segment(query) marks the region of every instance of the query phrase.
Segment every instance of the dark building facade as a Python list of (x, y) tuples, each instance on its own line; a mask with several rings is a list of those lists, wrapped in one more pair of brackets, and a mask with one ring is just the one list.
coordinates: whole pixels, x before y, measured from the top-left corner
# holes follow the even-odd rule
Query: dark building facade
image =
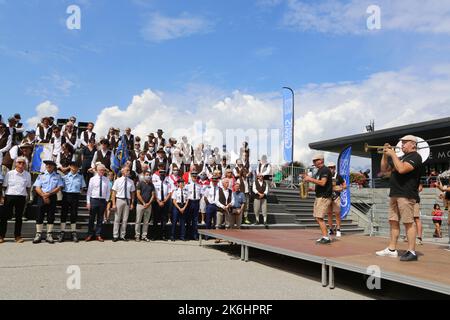
[(386, 143), (396, 146), (401, 137), (410, 134), (420, 137), (426, 140), (438, 138), (443, 138), (441, 140), (430, 142), (430, 146), (443, 143), (449, 143), (448, 145), (430, 148), (430, 156), (425, 163), (425, 174), (428, 175), (433, 169), (440, 173), (449, 169), (450, 157), (450, 117), (413, 124), (370, 132), (323, 141), (308, 144), (311, 149), (340, 153), (347, 145), (352, 145), (352, 155), (371, 159), (372, 174), (372, 178), (377, 178), (380, 171), (381, 154), (379, 154), (374, 150), (367, 154), (364, 149), (364, 144), (383, 146)]

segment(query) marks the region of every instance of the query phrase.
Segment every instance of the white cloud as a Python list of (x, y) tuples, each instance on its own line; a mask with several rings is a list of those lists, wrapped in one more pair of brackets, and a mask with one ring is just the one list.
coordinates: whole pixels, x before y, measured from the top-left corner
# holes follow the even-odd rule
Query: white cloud
[(71, 91), (75, 84), (74, 82), (63, 76), (55, 72), (51, 74), (41, 77), (40, 79), (34, 86), (27, 89), (27, 94), (37, 96), (42, 98), (47, 99), (58, 97), (65, 97), (70, 96)]
[(353, 0), (349, 1), (331, 0), (325, 0), (318, 2), (308, 2), (300, 0), (287, 0), (287, 4), (288, 10), (283, 19), (284, 26), (296, 29), (302, 31), (315, 31), (325, 33), (329, 33), (340, 34), (344, 33), (355, 34), (370, 32), (367, 28), (366, 23), (369, 14), (366, 13), (368, 6), (373, 4), (378, 5), (381, 9), (381, 30), (397, 30), (411, 32), (442, 34), (450, 34), (450, 2), (439, 0), (380, 0), (376, 1), (366, 0)]
[[(377, 73), (360, 82), (350, 82), (319, 84), (311, 84), (296, 90), (295, 159), (308, 163), (313, 151), (308, 148), (308, 143), (364, 132), (365, 127), (372, 118), (376, 120), (376, 129), (385, 128), (449, 116), (450, 94), (450, 67), (443, 65), (433, 69), (427, 74), (419, 73), (414, 69)], [(223, 132), (227, 129), (250, 129), (281, 128), (281, 98), (272, 94), (249, 94), (237, 91), (227, 94), (223, 97), (214, 99), (205, 92), (203, 97), (197, 97), (198, 104), (186, 111), (183, 104), (172, 105), (170, 101), (180, 101), (180, 96), (173, 100), (169, 94), (157, 93), (148, 89), (133, 98), (131, 104), (125, 109), (115, 106), (104, 109), (97, 118), (96, 131), (104, 135), (110, 126), (124, 128), (129, 125), (142, 137), (161, 128), (167, 132), (165, 136), (171, 136), (175, 130), (186, 129), (189, 135), (194, 135), (195, 120), (203, 121), (205, 136), (210, 138), (215, 129)], [(367, 165), (369, 162), (355, 159), (353, 166)], [(258, 146), (250, 144), (251, 149), (256, 150)], [(329, 157), (335, 161), (336, 154)], [(174, 136), (179, 138), (181, 134)]]
[(44, 116), (52, 116), (56, 118), (57, 114), (58, 114), (59, 110), (58, 106), (54, 105), (53, 103), (49, 101), (45, 101), (37, 106), (35, 110), (36, 110), (36, 115), (30, 118), (26, 121), (28, 128), (35, 128), (36, 126), (41, 120)]
[(181, 14), (179, 17), (168, 17), (157, 13), (150, 16), (149, 20), (141, 31), (145, 39), (154, 42), (159, 42), (172, 39), (191, 36), (191, 35), (196, 34), (209, 33), (212, 29), (212, 23), (204, 18), (202, 17), (192, 16), (186, 13)]

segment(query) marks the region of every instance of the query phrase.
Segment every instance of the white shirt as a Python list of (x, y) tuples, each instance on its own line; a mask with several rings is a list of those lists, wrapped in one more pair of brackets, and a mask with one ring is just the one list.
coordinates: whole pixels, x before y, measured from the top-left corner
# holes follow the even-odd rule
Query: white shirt
[(88, 138), (88, 142), (91, 138), (93, 133), (93, 131), (91, 131), (85, 130), (80, 136), (80, 140), (79, 144), (85, 146), (89, 145), (88, 144), (84, 139), (84, 134), (86, 131)]
[[(186, 204), (188, 200), (188, 192), (186, 188), (184, 187), (183, 189), (179, 188), (176, 189), (172, 194), (172, 199), (176, 201), (176, 203)], [(184, 203), (181, 198), (181, 194), (183, 194), (184, 199)]]
[(53, 136), (54, 141), (53, 144), (53, 155), (55, 156), (61, 153), (62, 137), (62, 136), (59, 137)]
[[(94, 168), (97, 161), (98, 155), (98, 153), (96, 152), (95, 151), (92, 162), (91, 163), (91, 167)], [(114, 153), (111, 151), (111, 155), (110, 160), (111, 166), (114, 162)], [(106, 150), (106, 151), (100, 149), (99, 151), (102, 153), (103, 157), (105, 157), (108, 151), (110, 151), (110, 150)]]
[[(166, 177), (162, 183), (158, 176), (158, 181), (153, 183), (155, 188), (155, 192), (156, 196), (159, 201), (163, 201), (169, 194), (171, 192), (170, 189), (170, 184), (167, 178)], [(163, 198), (161, 198), (161, 186), (163, 186)]]
[[(0, 149), (0, 152), (3, 153), (4, 153), (10, 150), (12, 143), (12, 135), (8, 135), (7, 142), (6, 146), (2, 149)], [(7, 134), (6, 130), (5, 133), (1, 135), (0, 134), (0, 138), (1, 138), (5, 135)]]
[[(109, 179), (105, 176), (101, 177), (98, 175), (96, 175), (90, 179), (87, 194), (87, 203), (90, 204), (91, 197), (92, 198), (93, 198), (109, 200), (111, 191)], [(100, 198), (100, 178), (102, 178), (102, 195)]]
[(16, 170), (10, 170), (6, 175), (3, 183), (3, 187), (6, 187), (5, 195), (23, 196), (27, 196), (27, 188), (31, 188), (31, 176), (29, 172), (25, 171), (20, 173)]
[(261, 162), (261, 173), (260, 171), (260, 167), (259, 163), (256, 169), (256, 173), (258, 174), (262, 173), (261, 174), (265, 176), (271, 174), (271, 165), (268, 163), (262, 164)]
[(226, 206), (221, 203), (220, 204), (219, 198), (219, 194), (220, 196), (219, 190), (222, 189), (226, 200), (230, 195), (230, 205), (232, 205), (232, 191), (229, 189), (218, 188), (217, 192), (216, 193), (216, 201), (215, 203), (217, 207), (224, 209), (225, 207)]
[[(113, 185), (112, 190), (116, 192), (116, 197), (118, 198), (127, 199), (131, 199), (131, 192), (135, 192), (136, 190), (134, 183), (130, 178), (121, 176), (120, 178), (116, 179)], [(125, 191), (125, 188), (125, 180), (127, 184), (127, 187)]]
[[(43, 126), (39, 126), (39, 124), (36, 129), (37, 129), (36, 132), (36, 137), (38, 142), (41, 142), (42, 140), (40, 136), (40, 132), (39, 130), (43, 129), (43, 132), (44, 140), (47, 136), (48, 130), (50, 130), (50, 127), (47, 127), (47, 128), (42, 125)], [(39, 129), (40, 127), (41, 129)]]
[[(258, 186), (262, 186), (262, 183), (259, 182), (259, 180), (256, 180), (253, 185), (253, 192), (254, 194), (258, 194), (258, 192), (256, 187), (257, 185), (255, 184), (258, 184)], [(268, 184), (266, 181), (266, 187), (264, 193), (266, 196), (268, 193)]]
[(215, 185), (211, 184), (210, 185), (205, 187), (205, 190), (204, 195), (207, 200), (209, 204), (215, 204), (217, 199), (217, 192), (220, 187), (218, 185), (214, 186)]
[[(202, 186), (197, 183), (193, 182), (191, 182), (185, 186), (188, 192), (188, 196), (189, 200), (200, 200), (203, 194), (202, 193)], [(194, 187), (195, 189), (195, 198), (194, 195)]]

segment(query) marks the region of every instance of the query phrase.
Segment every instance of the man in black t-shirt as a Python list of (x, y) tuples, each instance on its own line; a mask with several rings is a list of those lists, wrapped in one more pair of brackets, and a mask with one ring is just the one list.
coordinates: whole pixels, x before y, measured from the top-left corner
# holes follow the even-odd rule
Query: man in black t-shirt
[(341, 237), (341, 229), (340, 231), (341, 222), (340, 213), (341, 209), (340, 205), (341, 201), (340, 195), (342, 191), (346, 189), (346, 183), (342, 176), (337, 173), (336, 168), (336, 163), (331, 162), (326, 166), (331, 170), (332, 178), (332, 185), (333, 189), (332, 196), (332, 204), (330, 210), (328, 214), (329, 236), (334, 234), (333, 229), (333, 212), (336, 217), (336, 236), (337, 238)]
[(417, 137), (410, 135), (401, 138), (403, 156), (399, 158), (393, 148), (389, 144), (385, 144), (383, 156), (381, 162), (381, 171), (390, 174), (390, 191), (389, 195), (390, 199), (389, 219), (391, 230), (391, 239), (389, 245), (386, 249), (376, 252), (377, 255), (384, 256), (397, 257), (398, 255), (396, 248), (398, 239), (400, 232), (400, 220), (404, 223), (408, 241), (408, 251), (399, 259), (402, 261), (417, 261), (417, 256), (415, 252), (415, 248), (416, 230), (414, 226), (414, 208), (418, 197), (419, 181), (422, 165), (422, 159), (419, 153), (417, 153)]
[(317, 186), (315, 187), (316, 199), (314, 205), (314, 216), (320, 227), (322, 233), (322, 237), (316, 241), (319, 244), (327, 244), (332, 243), (327, 234), (327, 229), (324, 220), (325, 215), (330, 211), (332, 202), (332, 177), (330, 169), (324, 166), (324, 158), (323, 154), (316, 154), (313, 158), (314, 165), (318, 170), (314, 177), (310, 177), (305, 174), (303, 177), (304, 181), (313, 183)]

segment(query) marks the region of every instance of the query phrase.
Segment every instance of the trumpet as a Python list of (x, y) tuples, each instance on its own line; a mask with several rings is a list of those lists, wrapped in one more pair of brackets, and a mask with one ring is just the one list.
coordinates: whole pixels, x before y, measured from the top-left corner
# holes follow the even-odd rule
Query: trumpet
[[(371, 150), (375, 150), (378, 152), (376, 153), (383, 154), (384, 152), (384, 146), (378, 146), (370, 145), (367, 143), (365, 143), (364, 146), (364, 151), (367, 153), (371, 151)], [(388, 148), (396, 150), (394, 151), (396, 152), (400, 152), (401, 150), (401, 148), (397, 146), (391, 146)]]

